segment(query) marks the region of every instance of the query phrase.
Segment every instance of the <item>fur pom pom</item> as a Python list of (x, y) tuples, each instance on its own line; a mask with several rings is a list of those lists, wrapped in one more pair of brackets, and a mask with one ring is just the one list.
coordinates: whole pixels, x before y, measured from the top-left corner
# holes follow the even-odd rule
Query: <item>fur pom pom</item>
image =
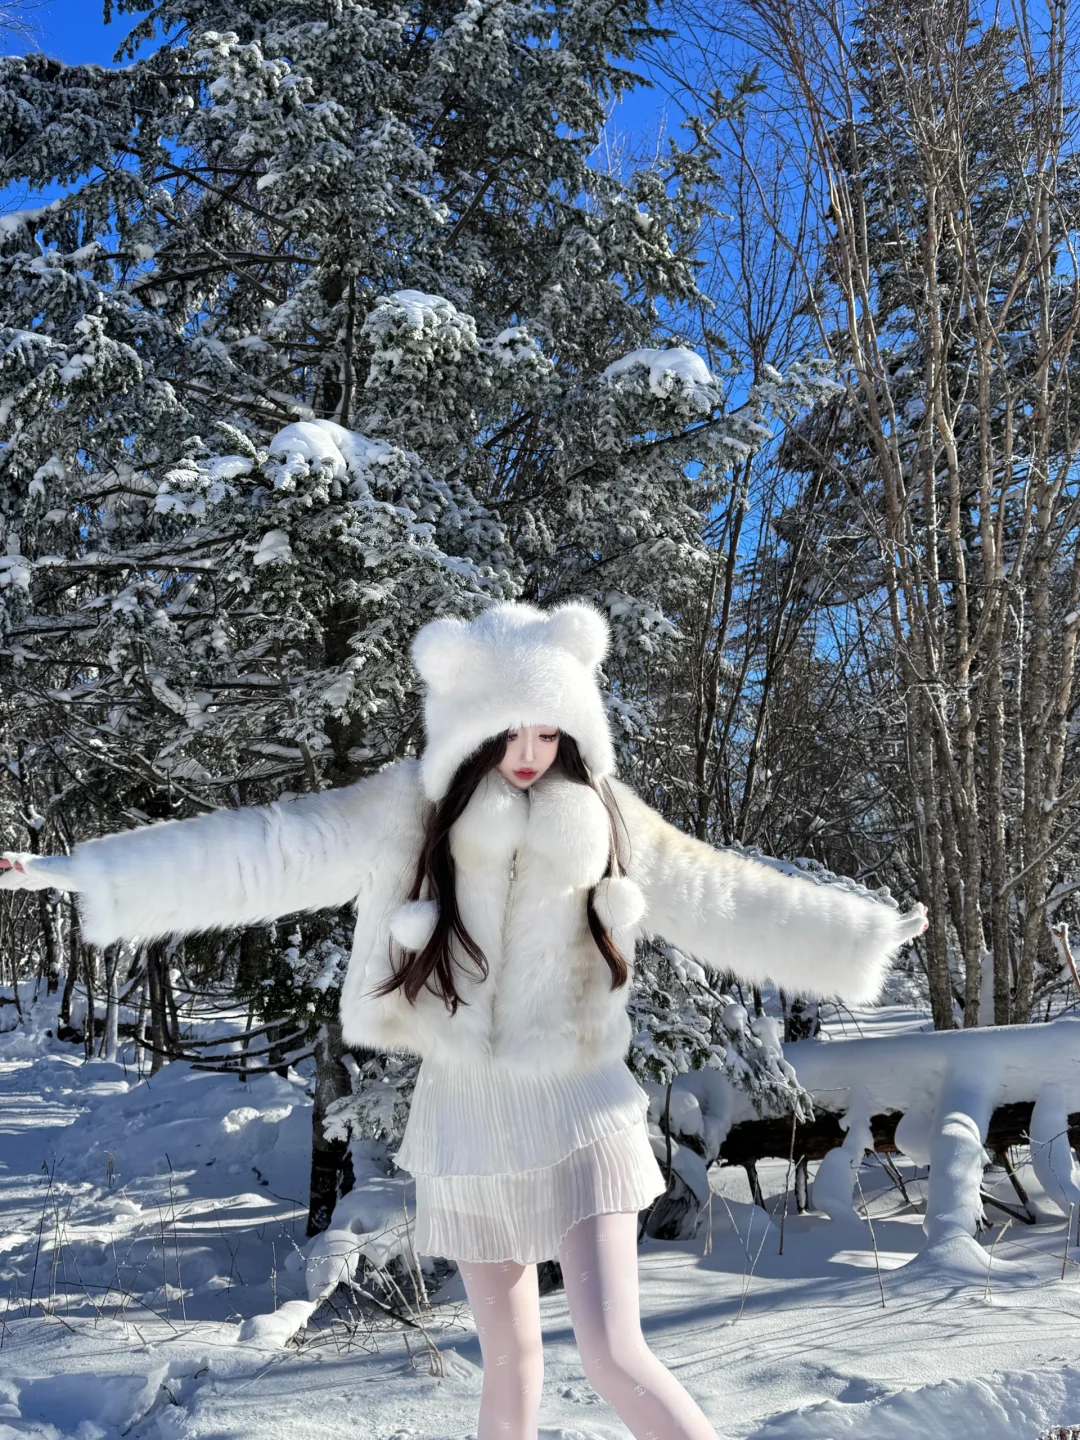
[(636, 883), (625, 876), (602, 878), (597, 884), (594, 895), (594, 907), (601, 922), (608, 932), (634, 925), (644, 915), (646, 908), (644, 895)]
[(548, 612), (548, 629), (553, 643), (571, 654), (590, 670), (600, 663), (607, 653), (610, 642), (609, 622), (596, 608), (582, 601), (566, 601)]
[(466, 622), (456, 617), (441, 617), (422, 626), (413, 639), (410, 652), (416, 671), (427, 684), (435, 689), (447, 689), (460, 679), (461, 673), (469, 669), (471, 657), (475, 655), (474, 641)]
[(411, 900), (398, 905), (390, 916), (389, 927), (392, 936), (404, 950), (421, 951), (432, 936), (438, 917), (438, 904), (433, 900)]

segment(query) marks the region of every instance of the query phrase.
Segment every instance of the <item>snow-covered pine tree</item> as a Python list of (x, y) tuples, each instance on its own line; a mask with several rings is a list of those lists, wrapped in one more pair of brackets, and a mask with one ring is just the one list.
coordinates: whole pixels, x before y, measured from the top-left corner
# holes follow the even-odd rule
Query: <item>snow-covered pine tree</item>
[[(367, 743), (373, 720), (404, 701), (397, 676), (405, 632), (433, 611), (512, 590), (538, 596), (590, 591), (608, 602), (629, 647), (656, 628), (703, 554), (697, 534), (711, 482), (761, 438), (759, 404), (725, 419), (723, 392), (693, 353), (665, 346), (659, 308), (695, 294), (690, 252), (708, 160), (673, 147), (667, 171), (640, 171), (624, 182), (589, 165), (607, 98), (631, 82), (615, 63), (652, 35), (641, 3), (599, 17), (585, 6), (377, 12), (357, 5), (244, 7), (163, 5), (138, 25), (133, 40), (180, 27), (180, 39), (118, 73), (30, 56), (4, 62), (0, 130), (6, 180), (69, 180), (66, 198), (4, 221), (0, 298), (7, 651), (17, 664), (105, 662), (72, 699), (64, 683), (39, 687), (55, 733), (94, 713), (92, 757), (117, 780), (206, 784), (252, 778), (236, 739), (276, 746), (264, 778), (304, 785), (362, 774), (366, 752), (391, 753), (409, 718), (395, 713), (377, 744)], [(142, 719), (150, 720), (151, 756), (131, 758)]]
[[(418, 744), (417, 706), (401, 659), (416, 626), (444, 609), (466, 614), (493, 596), (589, 594), (606, 605), (616, 624), (617, 717), (632, 740), (643, 673), (673, 632), (665, 617), (706, 559), (699, 529), (732, 461), (763, 441), (766, 412), (813, 396), (812, 369), (750, 394), (738, 411), (668, 317), (697, 295), (693, 242), (713, 176), (707, 118), (659, 164), (620, 178), (591, 164), (608, 100), (634, 82), (620, 64), (656, 35), (644, 0), (612, 6), (481, 3), (403, 8), (350, 3), (234, 4), (160, 4), (134, 28), (123, 70), (64, 65), (37, 54), (0, 61), (0, 176), (7, 182), (65, 185), (62, 199), (6, 217), (0, 228), (0, 629), (10, 762), (28, 793), (7, 792), (4, 838), (21, 845), (20, 818), (36, 812), (44, 849), (126, 824), (351, 780)], [(302, 954), (331, 937), (306, 919)], [(139, 59), (160, 28), (176, 38)]]

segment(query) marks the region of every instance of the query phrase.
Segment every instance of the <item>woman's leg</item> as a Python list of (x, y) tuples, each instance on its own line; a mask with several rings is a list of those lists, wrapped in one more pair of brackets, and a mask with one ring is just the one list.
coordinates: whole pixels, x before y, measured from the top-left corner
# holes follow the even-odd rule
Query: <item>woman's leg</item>
[(574, 1334), (588, 1381), (601, 1397), (610, 1404), (637, 1440), (719, 1440), (716, 1431), (683, 1386), (648, 1348), (640, 1327), (638, 1280), (637, 1213), (627, 1212), (591, 1216), (577, 1223), (565, 1235), (558, 1250)]
[(485, 1263), (458, 1261), (477, 1329), (483, 1361), (483, 1387), (476, 1440), (536, 1440), (543, 1379), (543, 1359), (537, 1269), (535, 1264), (523, 1265), (514, 1261)]

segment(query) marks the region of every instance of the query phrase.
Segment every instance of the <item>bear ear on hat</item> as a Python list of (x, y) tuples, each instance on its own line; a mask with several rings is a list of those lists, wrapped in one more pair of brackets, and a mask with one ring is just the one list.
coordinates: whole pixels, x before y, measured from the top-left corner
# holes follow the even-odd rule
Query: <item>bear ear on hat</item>
[(415, 669), (424, 681), (434, 689), (448, 688), (460, 675), (462, 668), (467, 665), (474, 648), (474, 642), (469, 633), (467, 622), (457, 617), (440, 617), (422, 626), (413, 639), (410, 651)]
[(607, 654), (610, 642), (610, 629), (606, 617), (590, 604), (580, 601), (565, 601), (548, 612), (548, 626), (550, 639), (554, 644), (570, 653), (589, 669), (599, 664)]

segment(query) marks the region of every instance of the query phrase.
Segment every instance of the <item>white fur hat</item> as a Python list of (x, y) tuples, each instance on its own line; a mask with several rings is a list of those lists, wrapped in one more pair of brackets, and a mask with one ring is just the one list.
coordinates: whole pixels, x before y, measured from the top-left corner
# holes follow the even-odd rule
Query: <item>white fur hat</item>
[(428, 622), (416, 634), (410, 651), (416, 670), (427, 685), (424, 706), (426, 747), (421, 758), (422, 783), (429, 800), (439, 801), (459, 764), (486, 740), (510, 728), (528, 725), (554, 725), (574, 738), (594, 779), (600, 780), (614, 771), (614, 754), (607, 714), (593, 673), (611, 644), (608, 619), (590, 603), (571, 599), (545, 611), (524, 602), (498, 602), (470, 621), (449, 617)]

